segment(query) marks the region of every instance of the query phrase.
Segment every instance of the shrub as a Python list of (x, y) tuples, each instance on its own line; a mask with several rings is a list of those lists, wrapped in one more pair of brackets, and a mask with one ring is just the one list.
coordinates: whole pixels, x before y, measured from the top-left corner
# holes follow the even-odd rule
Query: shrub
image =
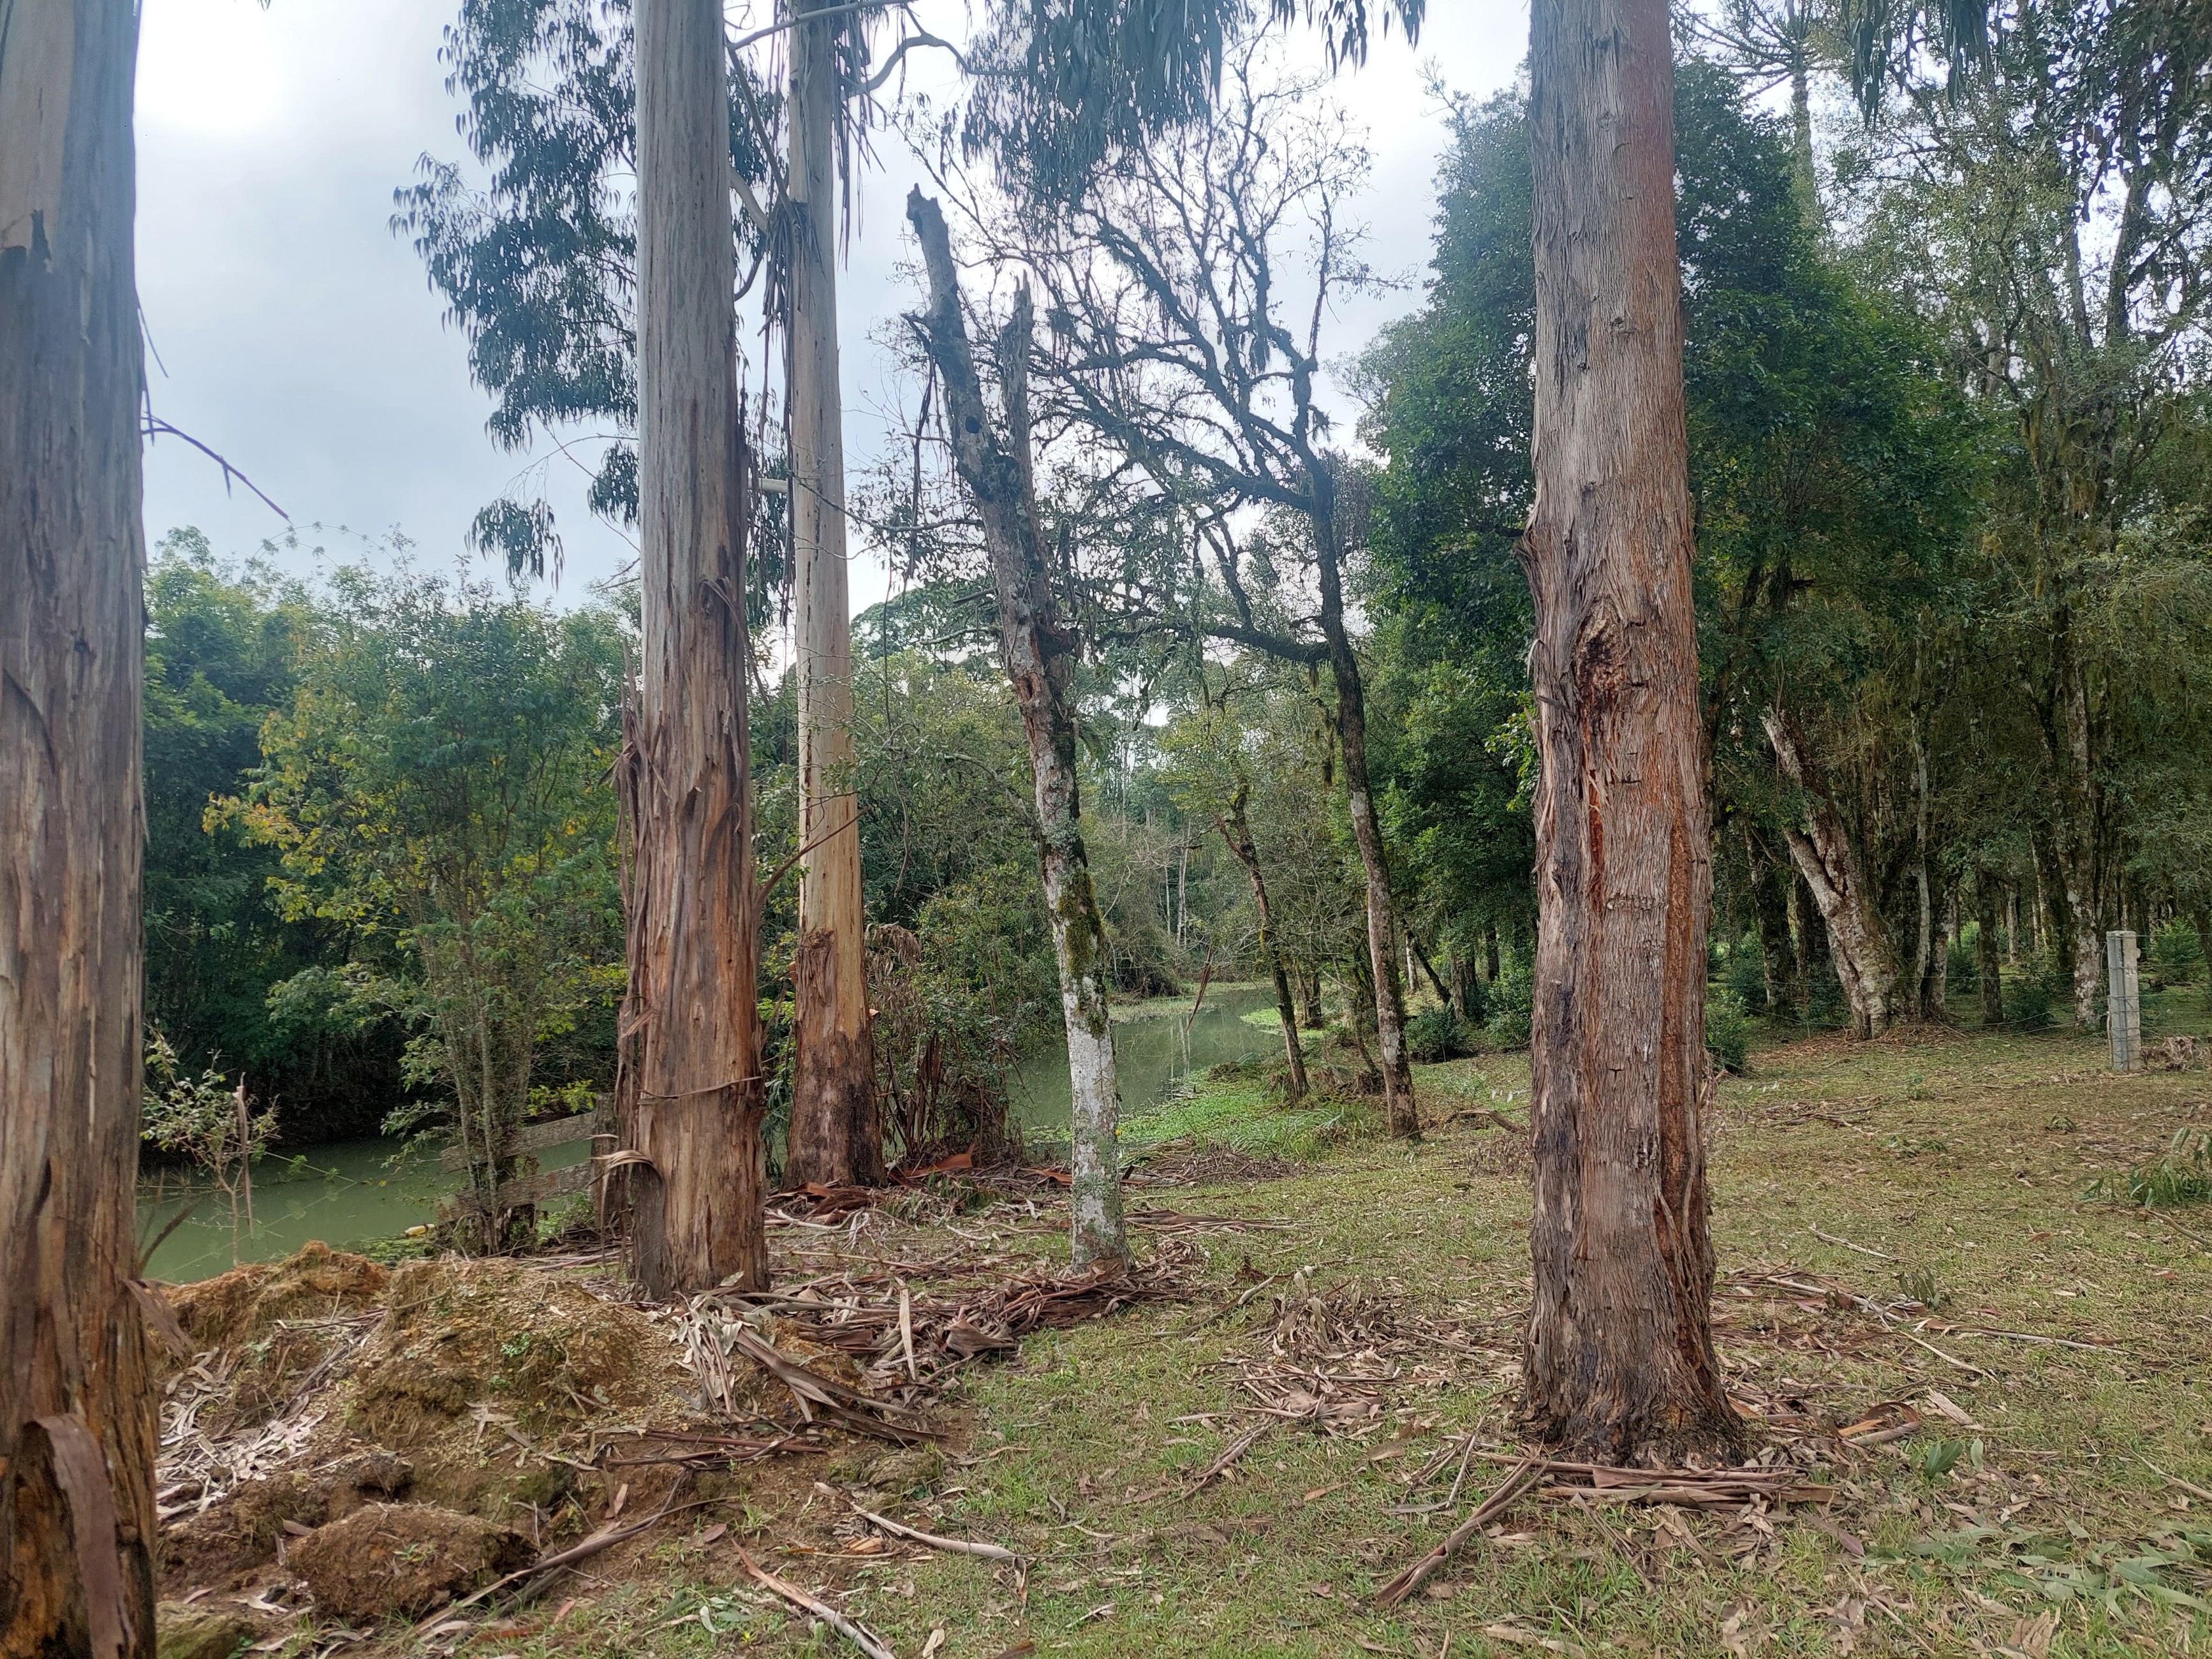
[(1529, 1042), (1534, 988), (1528, 966), (1517, 960), (1504, 969), (1491, 985), (1486, 1002), (1488, 1012), (1486, 1028), (1493, 1043), (1502, 1048), (1524, 1048)]
[(1759, 1012), (1765, 1010), (1767, 1000), (1763, 951), (1755, 933), (1747, 933), (1728, 949), (1718, 978), (1726, 993), (1743, 1012)]
[(1408, 1054), (1413, 1060), (1423, 1063), (1437, 1063), (1474, 1052), (1471, 1031), (1455, 1009), (1446, 1004), (1417, 1012), (1407, 1022), (1406, 1036)]
[(2152, 978), (2159, 987), (2190, 983), (2196, 980), (2203, 965), (2203, 949), (2193, 927), (2178, 920), (2165, 926), (2149, 940), (2148, 963)]
[(1705, 1016), (1705, 1037), (1706, 1050), (1715, 1064), (1729, 1074), (1741, 1075), (1747, 1069), (1751, 1029), (1741, 1002), (1732, 993), (1723, 991), (1708, 995)]
[(2003, 1006), (2007, 1025), (2016, 1030), (2029, 1031), (2045, 1030), (2054, 1024), (2054, 998), (2049, 980), (2038, 975), (2018, 980), (2003, 988)]
[(2185, 1127), (2177, 1132), (2163, 1157), (2130, 1168), (2120, 1178), (2103, 1178), (2091, 1187), (2090, 1196), (2120, 1199), (2143, 1208), (2170, 1208), (2193, 1206), (2212, 1201), (2212, 1133), (2200, 1127)]

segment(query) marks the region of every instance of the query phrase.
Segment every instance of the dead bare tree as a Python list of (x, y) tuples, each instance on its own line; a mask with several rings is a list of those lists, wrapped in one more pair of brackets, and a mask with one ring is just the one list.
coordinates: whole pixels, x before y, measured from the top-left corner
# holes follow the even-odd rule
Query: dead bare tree
[[(1404, 996), (1388, 860), (1370, 782), (1364, 678), (1352, 636), (1343, 577), (1363, 530), (1348, 470), (1329, 446), (1329, 420), (1320, 401), (1322, 322), (1333, 301), (1374, 284), (1340, 211), (1367, 173), (1365, 147), (1314, 78), (1275, 74), (1261, 44), (1248, 40), (1233, 53), (1217, 119), (1161, 137), (1073, 196), (975, 216), (995, 259), (1034, 272), (1045, 290), (1054, 412), (1086, 427), (1155, 490), (1188, 505), (1204, 523), (1219, 586), (1197, 626), (1211, 636), (1292, 663), (1328, 667), (1352, 823), (1365, 879), (1368, 938), (1388, 1119), (1394, 1135), (1418, 1137), (1419, 1124), (1404, 1036)], [(1275, 608), (1255, 606), (1246, 583), (1233, 526), (1255, 512), (1298, 526), (1281, 550), (1304, 565), (1312, 586), (1296, 599), (1282, 583)], [(1303, 234), (1311, 245), (1302, 270), (1292, 244)]]
[(141, 1077), (143, 545), (139, 411), (144, 383), (133, 262), (134, 155), (131, 124), (137, 13), (131, 0), (12, 0), (0, 14), (0, 1654), (150, 1659), (155, 1653), (154, 1408), (135, 1244)]

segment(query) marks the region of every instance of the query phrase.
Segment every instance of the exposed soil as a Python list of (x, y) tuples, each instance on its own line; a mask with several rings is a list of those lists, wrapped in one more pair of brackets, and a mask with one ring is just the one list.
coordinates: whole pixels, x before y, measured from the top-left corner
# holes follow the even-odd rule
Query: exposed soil
[(319, 1528), (291, 1547), (289, 1563), (304, 1582), (323, 1616), (357, 1622), (420, 1616), (528, 1564), (536, 1554), (526, 1536), (478, 1518), (424, 1504), (374, 1504)]

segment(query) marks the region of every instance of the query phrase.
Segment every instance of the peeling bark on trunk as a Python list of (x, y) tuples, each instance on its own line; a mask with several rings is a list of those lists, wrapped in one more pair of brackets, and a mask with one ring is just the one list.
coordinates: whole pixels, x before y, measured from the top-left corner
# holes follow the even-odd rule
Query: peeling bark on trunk
[(805, 22), (793, 31), (789, 228), (791, 426), (799, 762), (799, 845), (806, 850), (800, 878), (790, 1128), (786, 1184), (881, 1185), (885, 1176), (868, 1012), (858, 801), (853, 787), (854, 708), (833, 219), (836, 180), (833, 151), (839, 19)]
[(635, 842), (629, 913), (629, 986), (622, 1020), (623, 1054), (618, 1094), (631, 1148), (649, 1161), (633, 1169), (633, 1272), (654, 1296), (696, 1292), (734, 1279), (750, 1290), (765, 1289), (763, 1091), (757, 1006), (758, 926), (750, 805), (744, 555), (748, 473), (737, 399), (732, 295), (734, 283), (723, 15), (716, 0), (640, 0), (636, 12), (639, 222), (639, 430), (642, 665), (620, 778)]
[(1260, 951), (1272, 974), (1285, 1048), (1290, 1100), (1301, 1100), (1310, 1090), (1289, 973), (1275, 940), (1261, 866), (1249, 827), (1248, 814), (1249, 786), (1240, 778), (1226, 813), (1218, 820), (1224, 839), (1247, 874), (1252, 888), (1258, 925)]
[(1539, 1440), (1610, 1462), (1726, 1452), (1741, 1440), (1711, 1340), (1711, 1249), (1700, 1120), (1704, 1086), (1703, 1009), (1711, 869), (1692, 594), (1680, 282), (1673, 221), (1672, 55), (1665, 0), (1537, 0), (1532, 16), (1530, 131), (1537, 304), (1534, 507), (1522, 550), (1537, 615), (1531, 660), (1541, 775), (1535, 805), (1539, 908), (1531, 1042), (1534, 1295), (1527, 1343), (1525, 1416)]
[(1898, 972), (1852, 843), (1787, 716), (1778, 708), (1770, 708), (1764, 716), (1765, 727), (1784, 775), (1806, 794), (1806, 826), (1789, 828), (1787, 834), (1794, 863), (1812, 896), (1823, 923), (1835, 970), (1851, 1012), (1855, 1036), (1866, 1040), (1885, 1030), (1894, 1016)]
[(133, 266), (134, 161), (131, 116), (137, 9), (125, 0), (15, 0), (0, 5), (0, 1654), (9, 1659), (149, 1659), (155, 1653), (153, 1474), (156, 1429), (136, 1258), (136, 1194), (141, 1085), (143, 544), (138, 411), (143, 378)]
[(1116, 1143), (1118, 1103), (1112, 1030), (1106, 997), (1106, 943), (1081, 832), (1073, 679), (1076, 640), (1058, 621), (1037, 518), (1028, 408), (1028, 374), (1032, 321), (1027, 289), (1021, 290), (998, 352), (1006, 428), (1002, 441), (982, 397), (942, 211), (915, 189), (906, 209), (923, 250), (930, 294), (922, 333), (944, 386), (956, 467), (977, 508), (992, 565), (1003, 659), (1023, 717), (1033, 774), (1036, 836), (1062, 994), (1072, 1084), (1072, 1255), (1076, 1267), (1128, 1261)]

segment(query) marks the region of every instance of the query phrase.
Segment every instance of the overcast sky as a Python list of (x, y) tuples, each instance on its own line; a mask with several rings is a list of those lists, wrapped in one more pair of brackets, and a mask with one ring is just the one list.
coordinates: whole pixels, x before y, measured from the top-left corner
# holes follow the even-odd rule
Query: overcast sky
[[(548, 444), (527, 457), (500, 450), (483, 428), (491, 400), (469, 380), (464, 337), (444, 320), (413, 249), (388, 231), (393, 188), (411, 179), (419, 155), (464, 156), (437, 51), (455, 0), (143, 0), (138, 84), (138, 283), (153, 356), (147, 365), (155, 412), (224, 454), (290, 514), (303, 543), (343, 559), (375, 558), (395, 530), (413, 542), (418, 563), (451, 565), (475, 511), (535, 466), (525, 493), (542, 489), (558, 514), (568, 559), (559, 598), (572, 601), (629, 557), (629, 548), (582, 507), (583, 471)], [(1393, 33), (1335, 91), (1370, 128), (1376, 181), (1362, 206), (1376, 270), (1408, 278), (1406, 290), (1347, 310), (1335, 323), (1334, 354), (1355, 351), (1385, 319), (1415, 304), (1429, 250), (1434, 169), (1444, 135), (1441, 112), (1422, 88), (1425, 65), (1457, 89), (1486, 93), (1509, 82), (1526, 50), (1527, 0), (1435, 0), (1418, 52)], [(840, 299), (849, 463), (857, 471), (884, 441), (884, 409), (897, 391), (871, 334), (918, 297), (896, 267), (912, 255), (901, 205), (914, 171), (892, 138), (864, 185)], [(185, 444), (164, 439), (146, 457), (146, 517), (149, 543), (181, 524), (200, 526), (221, 552), (249, 553), (284, 528), (273, 514)], [(967, 33), (959, 0), (933, 0), (919, 12), (938, 33)], [(865, 558), (853, 581), (856, 608), (881, 596), (884, 576)]]

